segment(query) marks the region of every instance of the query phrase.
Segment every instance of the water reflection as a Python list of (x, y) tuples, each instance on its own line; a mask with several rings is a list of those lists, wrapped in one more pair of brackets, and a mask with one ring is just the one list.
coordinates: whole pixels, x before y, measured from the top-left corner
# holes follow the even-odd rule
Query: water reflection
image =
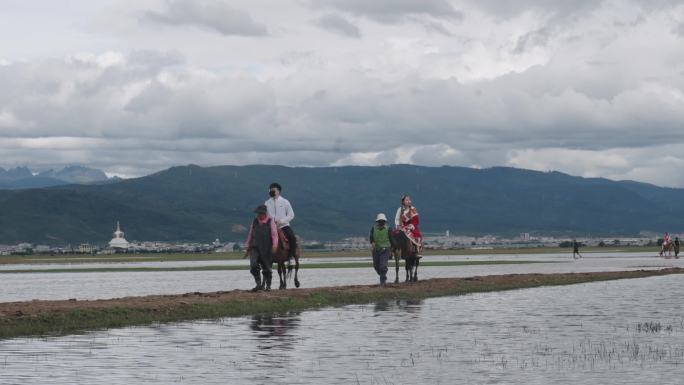
[(273, 338), (282, 340), (286, 340), (292, 335), (292, 331), (298, 327), (301, 322), (300, 312), (289, 312), (287, 313), (261, 314), (253, 316), (250, 325), (250, 329), (256, 332), (259, 338)]
[(0, 340), (0, 383), (128, 384), (133, 383), (159, 384), (180, 383), (222, 384), (439, 384), (459, 383), (476, 384), (609, 384), (680, 383), (684, 372), (684, 281), (680, 275), (478, 294), (422, 300), (386, 301), (374, 304), (209, 321), (161, 325), (157, 327), (117, 329), (61, 338)]
[(253, 316), (249, 326), (257, 339), (259, 349), (267, 350), (271, 349), (286, 350), (293, 350), (297, 341), (295, 333), (301, 322), (300, 312), (289, 312), (285, 313), (263, 314)]
[(384, 300), (377, 302), (374, 306), (374, 311), (377, 313), (392, 311), (394, 312), (399, 311), (410, 313), (420, 313), (424, 300), (422, 299), (418, 299), (402, 300), (396, 299), (398, 300)]

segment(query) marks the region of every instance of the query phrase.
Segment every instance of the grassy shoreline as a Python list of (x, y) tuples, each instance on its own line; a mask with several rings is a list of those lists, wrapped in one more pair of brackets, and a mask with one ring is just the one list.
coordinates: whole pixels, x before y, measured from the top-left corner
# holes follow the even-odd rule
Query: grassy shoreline
[[(26, 269), (0, 270), (0, 274), (58, 273), (72, 273), (137, 272), (163, 272), (186, 271), (226, 271), (249, 270), (249, 266), (247, 262), (242, 265), (190, 266), (188, 267), (108, 267), (86, 268), (65, 268), (43, 269)], [(463, 266), (486, 265), (510, 265), (544, 263), (564, 263), (570, 261), (550, 261), (508, 260), (492, 260), (478, 261), (473, 260), (469, 261), (422, 261), (420, 267), (433, 266)], [(305, 263), (300, 266), (300, 270), (313, 269), (364, 268), (368, 268), (372, 267), (372, 261), (365, 262), (318, 263)], [(401, 260), (399, 268), (403, 268), (405, 264)], [(390, 268), (394, 267), (394, 261), (390, 261)]]
[[(59, 256), (41, 255), (19, 256), (15, 255), (7, 256), (0, 256), (0, 265), (11, 264), (61, 264), (84, 263), (135, 262), (193, 261), (213, 261), (241, 259), (244, 253), (240, 252), (213, 254), (189, 253), (133, 254), (124, 254), (93, 256), (87, 255), (73, 255)], [(507, 248), (483, 249), (426, 250), (424, 255), (457, 256), (519, 255), (552, 254), (565, 254), (572, 255), (572, 249), (555, 247), (535, 247), (531, 248)], [(659, 249), (652, 247), (584, 247), (580, 251), (587, 254), (596, 253), (622, 252), (626, 253), (651, 252), (657, 255)], [(342, 258), (365, 257), (370, 255), (368, 251), (350, 251), (328, 252), (304, 251), (301, 258)]]
[(39, 301), (0, 303), (0, 339), (24, 336), (64, 335), (93, 330), (120, 327), (149, 325), (157, 323), (244, 316), (266, 313), (313, 309), (324, 307), (371, 303), (385, 300), (416, 299), (547, 286), (567, 285), (581, 283), (658, 276), (684, 273), (684, 269), (676, 268), (657, 270), (553, 274), (523, 274), (460, 278), (431, 279), (412, 284), (391, 284), (384, 288), (373, 286), (344, 286), (251, 293), (240, 290), (225, 292), (136, 297), (91, 301)]

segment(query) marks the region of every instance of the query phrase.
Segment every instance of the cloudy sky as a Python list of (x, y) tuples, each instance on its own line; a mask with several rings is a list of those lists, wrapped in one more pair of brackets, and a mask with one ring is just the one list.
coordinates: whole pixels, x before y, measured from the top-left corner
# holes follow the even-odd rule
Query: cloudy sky
[(0, 15), (0, 167), (26, 165), (38, 169), (75, 163), (100, 168), (113, 175), (138, 176), (179, 164), (221, 165), (262, 163), (311, 166), (407, 163), (477, 167), (510, 166), (540, 170), (558, 170), (576, 175), (638, 180), (666, 186), (684, 187), (684, 0), (247, 0), (62, 0), (3, 0)]

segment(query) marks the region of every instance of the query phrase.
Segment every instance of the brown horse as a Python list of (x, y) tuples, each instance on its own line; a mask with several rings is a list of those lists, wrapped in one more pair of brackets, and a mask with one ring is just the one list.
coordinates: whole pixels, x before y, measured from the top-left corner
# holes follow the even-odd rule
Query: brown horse
[(661, 249), (659, 253), (659, 256), (664, 256), (664, 253), (667, 252), (667, 256), (668, 258), (672, 256), (672, 252), (674, 251), (677, 258), (678, 258), (678, 250), (675, 250), (675, 242), (671, 241), (667, 244), (663, 243), (661, 247)]
[(277, 263), (277, 267), (280, 283), (279, 289), (286, 289), (287, 285), (287, 281), (292, 275), (292, 271), (294, 267), (294, 281), (295, 287), (300, 288), (300, 283), (298, 279), (299, 261), (301, 250), (300, 246), (301, 242), (300, 238), (296, 235), (297, 241), (297, 248), (294, 255), (295, 263), (293, 266), (289, 257), (290, 246), (287, 238), (281, 229), (278, 229), (278, 246), (274, 258), (274, 262)]
[(416, 282), (418, 279), (418, 268), (420, 260), (417, 254), (417, 246), (400, 230), (396, 229), (391, 232), (392, 244), (392, 249), (395, 260), (395, 268), (396, 274), (395, 279), (395, 283), (399, 282), (398, 274), (399, 272), (399, 258), (404, 259), (405, 263), (406, 277), (406, 282)]

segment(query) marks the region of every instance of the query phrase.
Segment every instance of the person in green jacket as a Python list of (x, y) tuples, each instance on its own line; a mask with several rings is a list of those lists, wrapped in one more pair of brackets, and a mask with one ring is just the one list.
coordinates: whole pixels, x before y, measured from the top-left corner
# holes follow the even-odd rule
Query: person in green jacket
[(375, 225), (371, 229), (369, 238), (372, 248), (373, 266), (380, 278), (380, 286), (384, 286), (387, 279), (388, 263), (391, 253), (391, 249), (392, 247), (390, 234), (391, 230), (387, 224), (387, 219), (384, 213), (377, 214)]

